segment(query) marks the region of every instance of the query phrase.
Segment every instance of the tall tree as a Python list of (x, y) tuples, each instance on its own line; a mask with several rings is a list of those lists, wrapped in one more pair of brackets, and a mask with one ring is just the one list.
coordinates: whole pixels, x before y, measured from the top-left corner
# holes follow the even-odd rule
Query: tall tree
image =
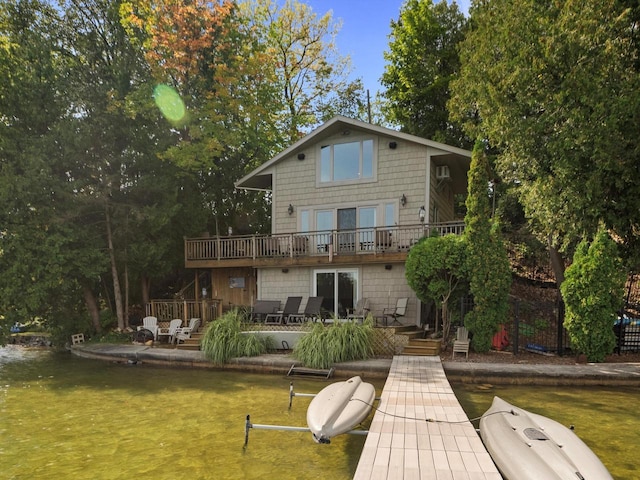
[(260, 193), (235, 190), (234, 182), (271, 156), (276, 145), (281, 145), (280, 132), (274, 118), (280, 108), (275, 95), (274, 80), (262, 41), (252, 35), (246, 19), (242, 18), (232, 2), (141, 1), (124, 3), (122, 11), (128, 31), (139, 39), (153, 73), (154, 82), (169, 85), (184, 104), (185, 117), (165, 123), (166, 135), (174, 137), (175, 143), (164, 152), (163, 157), (195, 177), (206, 208), (209, 212), (208, 225), (203, 223), (202, 230), (224, 235), (229, 227), (236, 231), (268, 231), (268, 204)]
[(472, 311), (468, 312), (465, 318), (465, 325), (473, 333), (472, 342), (474, 349), (478, 352), (485, 352), (490, 349), (493, 336), (499, 329), (499, 325), (505, 323), (508, 311), (508, 298), (511, 282), (511, 272), (506, 250), (502, 241), (497, 224), (492, 220), (488, 194), (490, 174), (487, 156), (484, 151), (484, 143), (478, 140), (473, 148), (469, 177), (468, 193), (466, 201), (467, 212), (465, 216), (465, 231), (464, 235), (467, 246), (467, 270), (469, 274), (469, 285), (474, 305)]
[[(83, 287), (96, 279), (104, 266), (104, 256), (90, 233), (75, 221), (78, 211), (72, 199), (78, 186), (70, 173), (74, 167), (65, 154), (64, 119), (70, 109), (65, 92), (69, 58), (60, 40), (62, 25), (58, 9), (37, 1), (26, 0), (0, 4), (0, 179), (0, 201), (3, 206), (0, 216), (0, 272), (0, 310), (5, 320), (24, 322), (35, 319), (60, 332), (66, 325), (81, 325), (80, 318), (87, 318), (83, 306)], [(93, 328), (100, 330), (99, 318), (93, 315)]]
[(297, 141), (302, 133), (317, 125), (329, 115), (340, 113), (363, 116), (365, 112), (361, 80), (349, 81), (350, 58), (339, 54), (336, 47), (335, 38), (341, 26), (340, 22), (333, 22), (331, 11), (319, 17), (308, 4), (294, 0), (279, 2), (272, 0), (248, 0), (241, 3), (242, 15), (249, 20), (258, 38), (266, 45), (269, 62), (276, 79), (283, 108), (279, 113), (279, 122), (287, 135), (287, 144)]
[[(121, 24), (120, 3), (103, 0), (73, 0), (66, 5), (64, 34), (61, 38), (72, 61), (66, 76), (68, 112), (65, 116), (65, 128), (60, 133), (65, 145), (65, 157), (71, 164), (67, 174), (74, 182), (73, 199), (78, 211), (75, 221), (101, 241), (100, 250), (108, 256), (110, 268), (101, 272), (100, 280), (111, 289), (107, 304), (111, 306), (121, 330), (128, 326), (129, 285), (141, 285), (135, 292), (147, 293), (151, 276), (166, 276), (182, 265), (181, 250), (182, 236), (194, 232), (202, 210), (192, 198), (198, 192), (191, 177), (173, 165), (164, 163), (158, 155), (174, 140), (161, 129), (165, 126), (157, 111), (151, 109), (150, 71), (139, 45), (132, 41)], [(100, 294), (94, 281), (92, 288), (94, 295)], [(185, 229), (176, 234), (176, 226)], [(148, 300), (137, 295), (136, 300)]]
[[(578, 239), (592, 237), (601, 221), (624, 243), (627, 259), (637, 265), (640, 253), (640, 185), (637, 181), (640, 149), (640, 84), (638, 46), (638, 3), (612, 0), (563, 1), (529, 0), (514, 2), (507, 0), (479, 0), (471, 11), (472, 28), (461, 48), (462, 69), (459, 78), (453, 82), (451, 108), (458, 120), (465, 122), (467, 134), (482, 136), (502, 151), (496, 163), (502, 178), (515, 187), (531, 226), (541, 239), (548, 240), (553, 254), (561, 250), (570, 254)], [(564, 262), (556, 255), (552, 255), (557, 281), (562, 282)]]
[(450, 121), (446, 104), (450, 98), (449, 85), (452, 79), (458, 74), (460, 66), (458, 47), (464, 38), (467, 21), (455, 2), (450, 5), (444, 0), (434, 4), (432, 0), (409, 0), (404, 3), (398, 20), (391, 23), (391, 33), (388, 52), (384, 54), (387, 64), (381, 80), (386, 89), (384, 110), (389, 121), (400, 126), (402, 130), (412, 134), (459, 146), (469, 145), (458, 123)]

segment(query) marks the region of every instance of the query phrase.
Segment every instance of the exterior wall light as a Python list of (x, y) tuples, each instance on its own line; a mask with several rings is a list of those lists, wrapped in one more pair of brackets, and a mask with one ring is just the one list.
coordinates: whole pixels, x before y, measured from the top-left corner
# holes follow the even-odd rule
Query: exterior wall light
[(406, 198), (405, 194), (403, 194), (400, 199), (400, 203), (403, 208), (405, 206), (407, 202), (407, 198)]
[(422, 224), (424, 224), (426, 216), (426, 211), (424, 206), (421, 206), (419, 210), (419, 219)]
[(287, 210), (289, 215), (292, 215), (294, 211), (294, 208), (292, 204), (289, 204), (288, 208)]
[(392, 149), (392, 150), (397, 148), (397, 143), (398, 142), (393, 141), (389, 142), (389, 148)]
[(297, 158), (299, 160), (304, 160), (305, 158), (305, 154), (303, 153), (298, 153)]

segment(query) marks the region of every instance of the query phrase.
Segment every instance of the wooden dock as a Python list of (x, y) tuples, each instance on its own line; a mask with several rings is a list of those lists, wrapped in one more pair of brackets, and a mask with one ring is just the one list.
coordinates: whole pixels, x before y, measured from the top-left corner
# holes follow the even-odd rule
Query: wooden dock
[(462, 480), (503, 480), (473, 426), (457, 400), (446, 377), (439, 356), (395, 356), (381, 396), (381, 401), (375, 414), (354, 476), (354, 480), (383, 479), (392, 480), (405, 479)]

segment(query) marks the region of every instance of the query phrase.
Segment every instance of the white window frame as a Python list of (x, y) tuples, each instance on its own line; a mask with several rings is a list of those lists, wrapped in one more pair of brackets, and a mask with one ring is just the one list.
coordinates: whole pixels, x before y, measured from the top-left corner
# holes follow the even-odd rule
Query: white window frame
[[(378, 142), (376, 137), (359, 137), (350, 137), (343, 141), (321, 142), (317, 147), (316, 187), (324, 187), (338, 185), (344, 185), (365, 183), (369, 183), (377, 181), (377, 160)], [(339, 180), (334, 180), (334, 158), (333, 154), (335, 145), (351, 143), (359, 143), (360, 147), (359, 172), (358, 178)], [(368, 140), (372, 141), (372, 172), (370, 177), (363, 177), (363, 142)], [(330, 146), (330, 175), (331, 179), (327, 181), (322, 181), (322, 147)]]

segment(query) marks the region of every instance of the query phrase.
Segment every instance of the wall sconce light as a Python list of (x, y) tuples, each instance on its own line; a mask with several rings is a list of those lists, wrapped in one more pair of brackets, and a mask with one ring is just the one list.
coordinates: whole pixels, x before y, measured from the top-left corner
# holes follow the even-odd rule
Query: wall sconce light
[(426, 216), (426, 211), (424, 206), (421, 206), (419, 210), (419, 219), (422, 224), (424, 224)]
[(284, 268), (280, 271), (285, 274), (289, 272), (289, 269), (288, 268)]
[(206, 298), (207, 296), (207, 288), (202, 288), (201, 294), (202, 292), (202, 298)]
[(392, 265), (391, 264), (387, 264), (384, 266), (385, 270), (390, 270), (392, 269)]
[(304, 160), (305, 158), (305, 154), (303, 153), (298, 153), (297, 158), (299, 160)]
[(395, 141), (391, 141), (390, 143), (389, 141), (389, 145), (388, 143), (390, 149), (392, 149), (392, 150), (397, 148), (397, 142)]
[(288, 208), (287, 210), (289, 215), (292, 215), (294, 211), (294, 208), (292, 204), (289, 204)]
[(406, 198), (405, 194), (403, 194), (400, 199), (400, 203), (403, 208), (405, 206), (407, 202), (407, 198)]

